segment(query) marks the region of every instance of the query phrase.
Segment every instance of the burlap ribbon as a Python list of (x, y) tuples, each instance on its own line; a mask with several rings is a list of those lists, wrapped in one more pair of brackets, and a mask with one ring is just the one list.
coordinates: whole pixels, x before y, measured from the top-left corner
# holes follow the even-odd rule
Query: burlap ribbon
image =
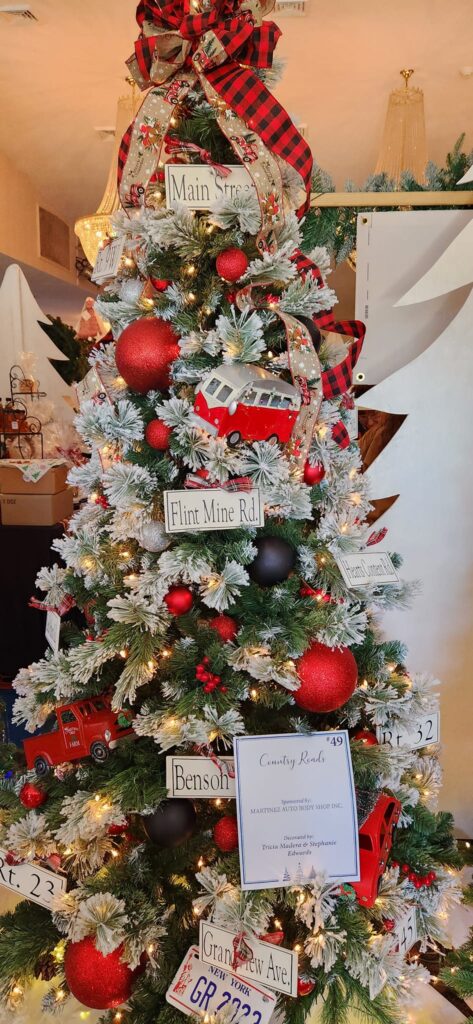
[(141, 88), (149, 91), (135, 120), (123, 137), (119, 155), (119, 180), (121, 201), (125, 208), (153, 202), (149, 184), (161, 160), (164, 143), (176, 105), (182, 102), (198, 80), (215, 112), (218, 123), (240, 162), (244, 163), (254, 183), (260, 205), (262, 222), (258, 242), (260, 249), (273, 248), (272, 230), (285, 218), (279, 158), (289, 164), (300, 176), (301, 184), (298, 214), (302, 214), (309, 204), (312, 158), (310, 149), (285, 111), (251, 68), (269, 68), (280, 32), (273, 22), (262, 21), (262, 16), (273, 7), (273, 0), (216, 0), (205, 13), (197, 13), (199, 0), (178, 0), (161, 4), (145, 0), (138, 5), (137, 18), (141, 31), (134, 53), (127, 63), (133, 78)]

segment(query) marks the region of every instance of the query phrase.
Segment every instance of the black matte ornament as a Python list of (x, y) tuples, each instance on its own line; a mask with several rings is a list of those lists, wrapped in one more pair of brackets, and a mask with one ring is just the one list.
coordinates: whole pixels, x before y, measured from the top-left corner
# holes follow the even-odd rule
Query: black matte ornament
[(264, 537), (254, 542), (259, 552), (247, 570), (252, 580), (262, 586), (270, 586), (286, 580), (295, 566), (296, 552), (293, 546), (288, 542), (278, 537)]
[(186, 841), (193, 833), (196, 822), (196, 813), (193, 803), (189, 800), (181, 798), (163, 800), (154, 813), (143, 818), (144, 827), (148, 837), (152, 843), (161, 848), (172, 848)]

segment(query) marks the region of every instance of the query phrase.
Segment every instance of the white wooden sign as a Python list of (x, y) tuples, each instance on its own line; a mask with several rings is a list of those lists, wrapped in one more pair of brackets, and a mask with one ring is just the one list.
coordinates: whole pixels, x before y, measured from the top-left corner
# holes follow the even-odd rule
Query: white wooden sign
[(61, 618), (57, 612), (48, 610), (46, 620), (45, 637), (49, 645), (55, 654), (59, 651), (60, 634)]
[(249, 957), (235, 969), (232, 967), (235, 933), (206, 921), (200, 921), (200, 959), (204, 962), (218, 967), (222, 967), (239, 978), (247, 978), (289, 996), (297, 997), (298, 963), (298, 956), (296, 952), (261, 941), (245, 935), (244, 942), (248, 949)]
[(413, 750), (432, 744), (438, 743), (440, 738), (440, 713), (437, 709), (426, 714), (421, 716), (408, 728), (398, 726), (389, 728), (378, 726), (376, 732), (378, 742), (393, 747), (408, 747)]
[(91, 401), (97, 404), (102, 404), (106, 402), (112, 404), (105, 387), (96, 369), (92, 368), (80, 382), (74, 386), (80, 408), (86, 401)]
[(117, 275), (124, 248), (125, 238), (118, 238), (105, 245), (99, 250), (92, 274), (90, 279), (99, 285), (108, 279)]
[(52, 907), (53, 898), (66, 890), (67, 880), (66, 876), (54, 872), (38, 866), (37, 864), (25, 863), (9, 866), (6, 860), (6, 850), (0, 849), (0, 885), (12, 891), (18, 896), (22, 896), (35, 902), (48, 909)]
[(165, 168), (166, 202), (167, 208), (173, 209), (180, 205), (195, 210), (208, 209), (218, 200), (226, 198), (232, 198), (241, 193), (256, 192), (252, 179), (245, 167), (241, 165), (225, 165), (230, 172), (226, 177), (218, 173), (217, 169), (209, 165), (172, 164), (166, 163)]
[(243, 1024), (244, 1020), (251, 1024), (268, 1024), (276, 1005), (277, 997), (275, 993), (247, 979), (241, 980), (224, 970), (204, 963), (200, 960), (198, 947), (193, 946), (188, 951), (166, 994), (166, 1000), (184, 1014), (205, 1020), (212, 1020), (216, 1014), (225, 1009), (226, 1013), (224, 1018), (232, 1024)]
[(399, 583), (399, 576), (389, 555), (384, 552), (358, 552), (337, 556), (336, 562), (348, 588), (357, 588), (361, 586), (371, 586), (379, 584)]
[(411, 907), (401, 919), (397, 923), (393, 931), (393, 935), (397, 938), (400, 952), (406, 956), (412, 947), (416, 943), (418, 938), (417, 933), (417, 926), (416, 911), (415, 907)]
[(230, 757), (220, 757), (217, 761), (201, 756), (167, 756), (166, 761), (166, 784), (169, 797), (185, 797), (212, 798), (216, 797), (233, 798), (235, 794), (234, 760)]
[(264, 526), (264, 508), (263, 499), (259, 490), (255, 489), (247, 492), (208, 488), (204, 490), (180, 490), (164, 492), (165, 531), (170, 533), (238, 529)]

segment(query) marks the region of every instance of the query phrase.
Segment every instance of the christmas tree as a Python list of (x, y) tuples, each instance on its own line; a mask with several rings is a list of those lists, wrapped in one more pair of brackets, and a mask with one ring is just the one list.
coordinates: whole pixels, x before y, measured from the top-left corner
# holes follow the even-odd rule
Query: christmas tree
[(408, 673), (404, 647), (378, 635), (376, 609), (407, 603), (410, 587), (398, 579), (399, 555), (377, 554), (376, 536), (365, 523), (370, 507), (357, 444), (349, 436), (352, 373), (364, 337), (361, 323), (334, 321), (326, 253), (306, 251), (303, 222), (310, 191), (311, 153), (270, 90), (277, 27), (261, 18), (270, 5), (227, 1), (220, 5), (139, 4), (140, 34), (129, 67), (147, 96), (119, 151), (123, 212), (115, 217), (115, 233), (123, 242), (122, 264), (96, 304), (117, 341), (94, 350), (87, 402), (83, 399), (77, 425), (91, 452), (88, 463), (71, 471), (71, 479), (88, 498), (55, 547), (64, 563), (39, 573), (45, 606), (63, 616), (75, 604), (74, 621), (63, 622), (59, 648), (17, 675), (15, 716), (33, 735), (25, 744), (26, 765), (11, 748), (4, 749), (1, 805), (2, 884), (28, 898), (0, 920), (0, 985), (6, 1004), (16, 1006), (33, 976), (51, 982), (43, 1007), (56, 1013), (73, 993), (85, 1006), (105, 1011), (102, 1022), (179, 1024), (184, 1015), (220, 1024), (246, 1017), (265, 1024), (274, 1012), (297, 1024), (316, 1006), (326, 1024), (342, 1024), (352, 1011), (384, 1024), (404, 1018), (400, 1004), (424, 970), (414, 949), (447, 942), (445, 912), (460, 894), (455, 870), (460, 864), (449, 815), (435, 813), (432, 797), (439, 785), (438, 751), (423, 723), (436, 708), (436, 680)]

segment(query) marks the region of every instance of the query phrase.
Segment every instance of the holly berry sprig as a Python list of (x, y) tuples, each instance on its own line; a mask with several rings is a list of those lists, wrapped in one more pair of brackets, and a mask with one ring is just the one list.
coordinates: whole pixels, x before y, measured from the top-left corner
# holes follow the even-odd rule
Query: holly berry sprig
[(227, 692), (227, 687), (222, 684), (221, 676), (212, 672), (209, 667), (210, 665), (210, 660), (206, 655), (196, 667), (196, 673), (195, 677), (197, 681), (204, 684), (203, 689), (204, 693), (210, 693), (218, 689), (223, 693)]

